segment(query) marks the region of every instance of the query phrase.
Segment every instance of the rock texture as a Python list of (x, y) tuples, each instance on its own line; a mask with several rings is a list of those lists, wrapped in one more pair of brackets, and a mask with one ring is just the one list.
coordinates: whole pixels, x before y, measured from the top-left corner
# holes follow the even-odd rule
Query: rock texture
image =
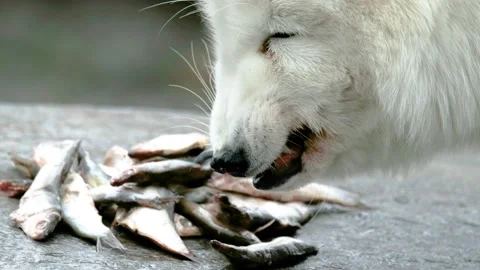
[[(376, 210), (341, 213), (320, 214), (299, 232), (298, 238), (316, 243), (320, 247), (318, 255), (307, 260), (293, 269), (480, 269), (480, 154), (466, 153), (459, 156), (439, 159), (417, 174), (402, 178), (390, 178), (385, 176), (356, 178), (340, 182), (332, 182), (337, 186), (362, 194), (370, 205), (375, 206)], [(179, 125), (192, 125), (204, 129), (201, 125), (195, 125), (188, 120), (179, 117), (190, 117), (203, 121), (207, 119), (184, 112), (164, 111), (152, 111), (132, 109), (20, 105), (2, 104), (0, 110), (0, 179), (18, 179), (19, 175), (12, 167), (7, 154), (10, 150), (29, 155), (32, 146), (45, 140), (58, 139), (81, 139), (97, 161), (101, 161), (106, 150), (116, 144), (126, 147), (163, 133), (192, 131), (186, 128), (170, 128)], [(132, 241), (130, 234), (122, 233), (120, 238), (128, 250), (125, 254), (110, 252), (96, 253), (94, 245), (74, 236), (61, 226), (50, 240), (41, 243), (30, 240), (8, 218), (9, 213), (17, 207), (18, 201), (0, 194), (0, 269), (221, 269), (228, 265), (227, 261), (210, 247), (206, 240), (185, 240), (187, 246), (202, 260), (200, 264), (174, 258), (145, 241)]]

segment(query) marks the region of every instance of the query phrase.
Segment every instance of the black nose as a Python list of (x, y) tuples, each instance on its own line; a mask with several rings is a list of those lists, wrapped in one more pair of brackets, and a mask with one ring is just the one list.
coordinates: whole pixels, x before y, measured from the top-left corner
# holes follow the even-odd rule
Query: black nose
[(215, 153), (212, 160), (210, 165), (212, 169), (220, 173), (227, 173), (233, 176), (238, 177), (244, 177), (247, 170), (249, 166), (249, 164), (244, 151), (240, 150), (238, 151), (222, 151)]

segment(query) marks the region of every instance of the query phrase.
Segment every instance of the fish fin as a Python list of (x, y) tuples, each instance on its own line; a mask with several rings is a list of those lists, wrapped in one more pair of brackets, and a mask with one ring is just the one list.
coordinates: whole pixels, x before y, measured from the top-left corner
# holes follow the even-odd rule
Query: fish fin
[(101, 244), (100, 239), (101, 238), (97, 237), (96, 242), (96, 252), (100, 252)]
[(97, 252), (101, 252), (100, 251), (103, 247), (115, 249), (123, 252), (126, 250), (122, 243), (121, 243), (111, 231), (109, 231), (105, 236), (99, 237), (97, 239), (97, 244), (96, 242), (97, 248)]
[(378, 208), (368, 204), (363, 201), (359, 201), (357, 205), (353, 207), (354, 209), (361, 210), (378, 210)]
[(34, 179), (37, 173), (40, 168), (37, 163), (33, 159), (22, 156), (15, 152), (11, 152), (7, 153), (9, 154), (11, 160), (14, 164), (15, 168), (16, 169), (21, 172), (24, 176), (30, 179)]
[(186, 253), (181, 253), (181, 255), (192, 261), (196, 263), (201, 263), (201, 260), (192, 253), (190, 252)]

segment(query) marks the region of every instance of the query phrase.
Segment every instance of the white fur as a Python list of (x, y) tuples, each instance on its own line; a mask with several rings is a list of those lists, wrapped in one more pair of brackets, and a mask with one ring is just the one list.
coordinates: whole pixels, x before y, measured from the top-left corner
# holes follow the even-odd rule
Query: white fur
[[(281, 188), (292, 188), (325, 178), (342, 178), (375, 171), (394, 172), (409, 168), (413, 164), (424, 164), (438, 154), (471, 145), (476, 147), (480, 140), (480, 1), (472, 0), (204, 0), (199, 3), (210, 30), (215, 51), (215, 78), (216, 96), (212, 112), (210, 130), (213, 150), (245, 148), (251, 164), (248, 174), (252, 176), (266, 169), (283, 150), (290, 130), (306, 124), (315, 131), (325, 130), (329, 136), (325, 142), (317, 138), (303, 158), (304, 169)], [(272, 41), (269, 53), (263, 54), (258, 50), (267, 37), (276, 32), (296, 32), (298, 36)]]

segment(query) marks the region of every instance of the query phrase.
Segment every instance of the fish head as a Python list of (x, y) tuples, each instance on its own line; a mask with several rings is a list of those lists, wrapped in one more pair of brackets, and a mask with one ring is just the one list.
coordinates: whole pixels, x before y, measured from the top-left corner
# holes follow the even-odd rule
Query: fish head
[(50, 210), (43, 211), (32, 215), (25, 219), (21, 225), (22, 230), (30, 237), (35, 240), (40, 240), (44, 239), (50, 235), (53, 231), (58, 223), (61, 219), (61, 215), (58, 210), (54, 209), (48, 209)]

